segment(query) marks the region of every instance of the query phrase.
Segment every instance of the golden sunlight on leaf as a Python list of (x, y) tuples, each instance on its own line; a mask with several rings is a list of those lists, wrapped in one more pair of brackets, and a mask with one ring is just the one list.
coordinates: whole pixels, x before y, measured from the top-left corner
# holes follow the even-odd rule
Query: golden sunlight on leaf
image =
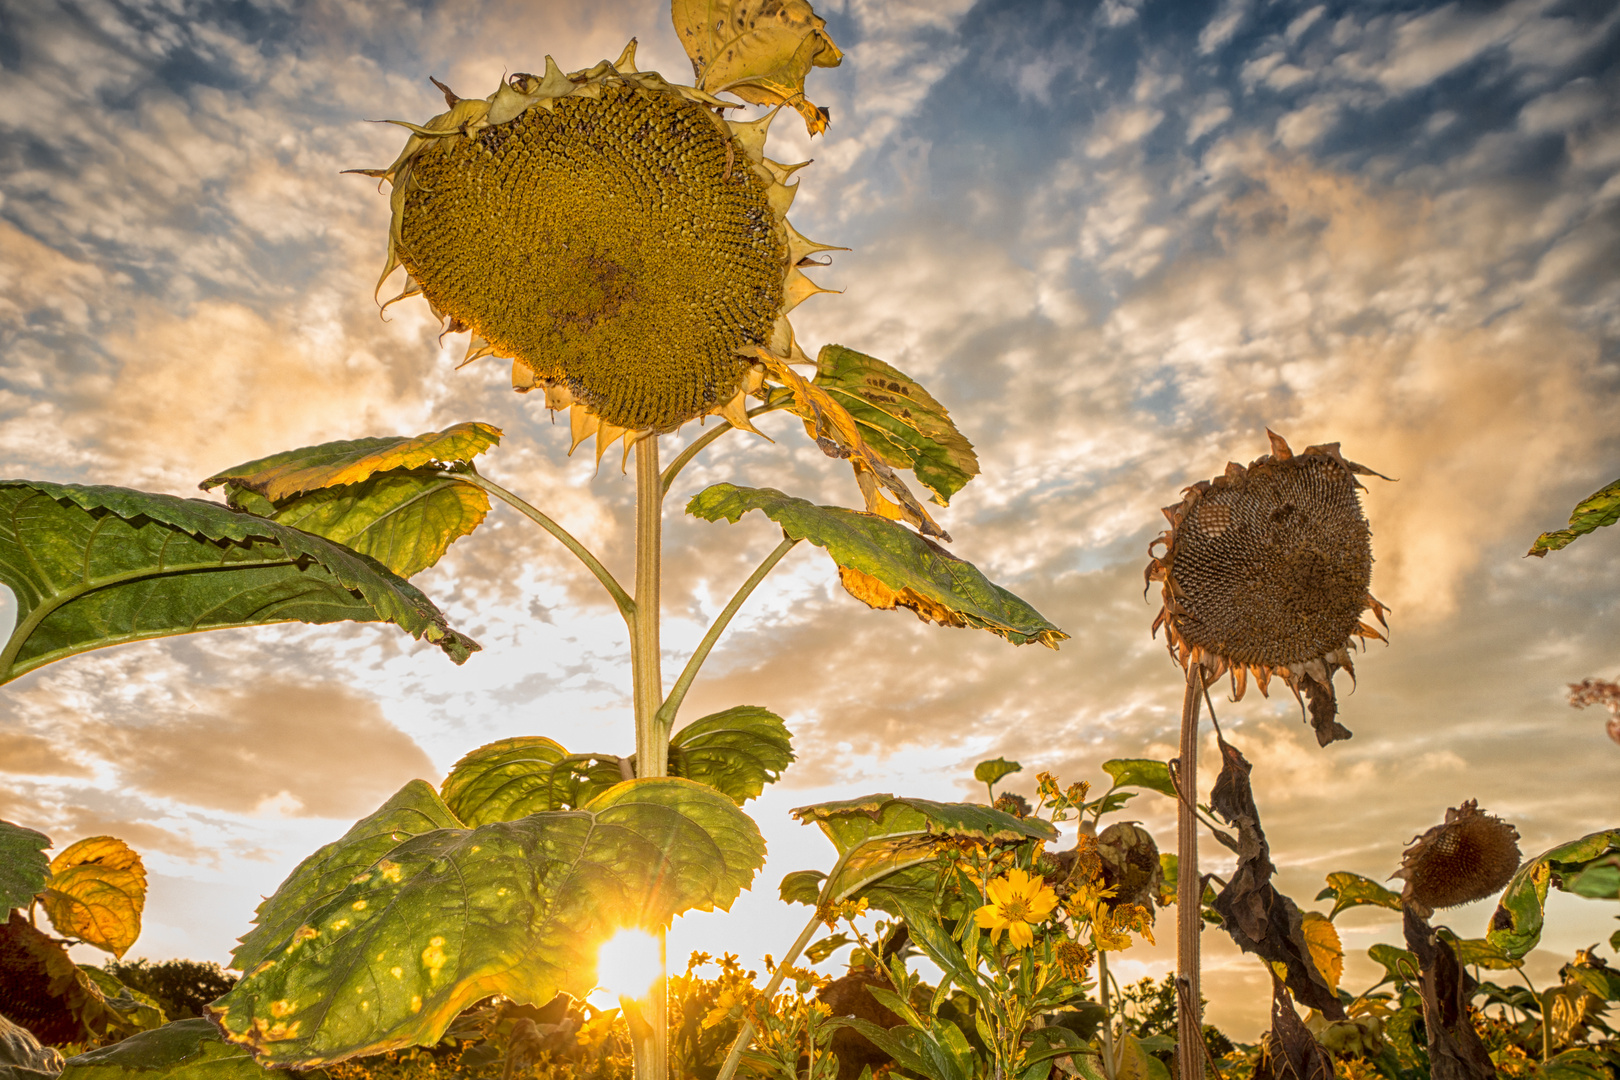
[(43, 894), (43, 905), (55, 929), (64, 936), (78, 939), (121, 958), (139, 936), (146, 892), (146, 876), (140, 856), (121, 840), (107, 836), (83, 839), (61, 852), (51, 863), (51, 884)]
[(842, 61), (842, 53), (825, 31), (825, 23), (805, 0), (672, 0), (674, 26), (692, 62), (697, 88), (712, 94), (727, 92), (753, 104), (790, 106), (801, 114), (812, 136), (826, 130), (830, 112), (805, 98), (804, 84), (811, 67), (837, 67)]
[(1343, 971), (1343, 948), (1333, 923), (1326, 917), (1316, 912), (1305, 912), (1302, 917), (1301, 932), (1308, 948), (1310, 959), (1329, 987), (1336, 990), (1340, 982)]

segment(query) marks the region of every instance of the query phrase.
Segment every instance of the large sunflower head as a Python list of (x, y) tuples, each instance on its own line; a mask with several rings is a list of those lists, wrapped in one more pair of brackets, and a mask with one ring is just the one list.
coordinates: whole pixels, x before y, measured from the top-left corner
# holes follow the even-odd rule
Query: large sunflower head
[(1269, 432), (1273, 452), (1244, 467), (1231, 462), (1222, 476), (1187, 487), (1180, 503), (1163, 509), (1171, 527), (1152, 543), (1145, 577), (1162, 583), (1163, 604), (1152, 629), (1166, 628), (1169, 651), (1184, 668), (1199, 663), (1210, 679), (1231, 672), (1234, 699), (1242, 698), (1251, 672), (1263, 694), (1274, 676), (1310, 701), (1310, 719), (1322, 746), (1352, 734), (1337, 722), (1332, 675), (1341, 668), (1354, 672), (1349, 652), (1353, 638), (1384, 637), (1360, 617), (1369, 607), (1384, 626), (1386, 609), (1369, 593), (1372, 558), (1370, 530), (1360, 507), (1357, 474), (1380, 475), (1343, 458), (1336, 443), (1311, 447), (1296, 455), (1281, 437)]
[(574, 444), (597, 433), (600, 450), (625, 433), (662, 432), (711, 412), (749, 429), (743, 401), (763, 380), (762, 352), (783, 362), (806, 362), (786, 315), (801, 301), (820, 291), (798, 268), (826, 246), (804, 240), (785, 219), (797, 187), (787, 181), (799, 166), (776, 163), (763, 155), (769, 118), (746, 123), (724, 120), (725, 101), (636, 69), (634, 40), (617, 60), (565, 75), (548, 56), (544, 75), (514, 74), (485, 99), (462, 99), (441, 85), (450, 109), (421, 125), (403, 124), (414, 134), (390, 168), (365, 172), (391, 182), (393, 215), (384, 277), (403, 264), (409, 279), (399, 298), (421, 294), (452, 331), (471, 331), (467, 361), (490, 355), (512, 359), (515, 390), (541, 390), (551, 408), (572, 408)]

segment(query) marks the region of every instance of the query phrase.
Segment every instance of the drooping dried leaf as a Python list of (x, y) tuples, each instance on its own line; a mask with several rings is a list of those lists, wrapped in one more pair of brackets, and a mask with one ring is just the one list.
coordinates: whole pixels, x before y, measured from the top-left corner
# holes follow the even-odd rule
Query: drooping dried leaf
[(825, 23), (804, 0), (672, 0), (674, 26), (692, 62), (697, 88), (712, 94), (729, 92), (753, 104), (790, 106), (801, 114), (811, 135), (824, 131), (829, 121), (828, 109), (817, 107), (805, 97), (804, 83), (811, 67), (837, 67), (843, 55), (825, 31)]
[(1404, 934), (1408, 948), (1417, 959), (1421, 972), (1419, 987), (1428, 1042), (1432, 1080), (1494, 1080), (1497, 1071), (1470, 1019), (1467, 1008), (1476, 984), (1461, 966), (1451, 946), (1431, 928), (1418, 912), (1409, 906), (1404, 913)]
[(116, 1016), (107, 1007), (101, 991), (76, 966), (64, 947), (31, 925), (20, 911), (12, 910), (8, 921), (0, 929), (0, 1013), (27, 1028), (44, 1044), (58, 1044), (87, 1041), (116, 1023)]
[(1224, 763), (1212, 793), (1211, 807), (1221, 818), (1238, 828), (1237, 840), (1217, 831), (1216, 837), (1238, 855), (1238, 868), (1212, 905), (1224, 920), (1224, 925), (1242, 951), (1255, 953), (1270, 963), (1284, 965), (1287, 986), (1295, 999), (1336, 1020), (1345, 1018), (1341, 1003), (1312, 960), (1303, 929), (1303, 914), (1291, 899), (1279, 893), (1271, 882), (1274, 871), (1249, 781), (1251, 767), (1240, 751), (1217, 735)]
[(199, 485), (205, 491), (224, 483), (230, 489), (250, 489), (274, 503), (310, 491), (360, 483), (377, 473), (436, 465), (465, 464), (500, 441), (502, 430), (480, 422), (464, 422), (439, 432), (431, 432), (413, 437), (390, 436), (338, 441), (285, 451), (217, 472)]
[[(1542, 934), (1548, 888), (1551, 884), (1568, 891), (1572, 882), (1585, 883), (1584, 870), (1620, 853), (1620, 828), (1602, 830), (1552, 848), (1522, 865), (1504, 890), (1490, 921), (1487, 939), (1507, 956), (1516, 959), (1526, 956), (1538, 943)], [(1620, 874), (1611, 879), (1617, 891), (1608, 896), (1620, 900)]]
[(1327, 918), (1334, 919), (1340, 912), (1353, 907), (1367, 905), (1379, 906), (1392, 910), (1401, 910), (1400, 897), (1391, 890), (1364, 876), (1350, 872), (1341, 871), (1330, 873), (1326, 878), (1327, 886), (1315, 899), (1334, 899), (1334, 905)]
[(934, 493), (933, 501), (943, 506), (980, 471), (974, 448), (951, 421), (947, 410), (913, 379), (881, 360), (838, 345), (827, 345), (818, 353), (815, 383), (843, 405), (855, 420), (872, 450), (893, 468), (911, 468), (919, 481)]
[[(541, 813), (471, 829), (437, 829), (405, 840), (318, 908), (209, 1011), (229, 1041), (253, 1047), (266, 1065), (306, 1067), (405, 1046), (435, 1044), (452, 1020), (474, 1001), (499, 993), (520, 1004), (544, 1004), (561, 991), (580, 998), (595, 985), (596, 950), (619, 927), (662, 927), (682, 911), (728, 908), (763, 863), (764, 844), (756, 826), (730, 799), (703, 785), (674, 777), (624, 781), (577, 810)], [(356, 1003), (342, 1011), (326, 1007), (336, 998)]]
[(1333, 1080), (1335, 1074), (1332, 1055), (1317, 1040), (1298, 1015), (1284, 985), (1273, 978), (1272, 1026), (1263, 1043), (1261, 1056), (1254, 1073), (1254, 1080)]
[(794, 539), (807, 539), (827, 551), (839, 566), (841, 582), (851, 594), (878, 609), (905, 607), (941, 625), (985, 629), (1018, 645), (1034, 641), (1053, 648), (1067, 636), (1017, 596), (988, 581), (976, 568), (930, 541), (877, 516), (835, 507), (819, 506), (772, 489), (743, 488), (719, 483), (699, 493), (688, 503), (687, 512), (710, 522), (722, 517), (733, 523), (749, 510), (760, 510)]
[(444, 615), (416, 588), (375, 561), (322, 538), (215, 503), (107, 486), (87, 486), (31, 481), (0, 481), (0, 580), (16, 594), (19, 615), (12, 639), (0, 653), (11, 660), (0, 676), (2, 684), (49, 662), (101, 647), (205, 630), (290, 622), (387, 621), (436, 644), (459, 664), (480, 646), (450, 628)]
[(1560, 550), (1575, 540), (1601, 527), (1613, 525), (1620, 520), (1620, 480), (1616, 480), (1579, 502), (1570, 516), (1568, 528), (1542, 533), (1526, 554), (1530, 556), (1544, 557), (1547, 552)]
[(0, 820), (0, 915), (12, 908), (26, 907), (49, 880), (49, 859), (43, 851), (51, 846), (51, 841), (42, 833)]
[(56, 930), (64, 937), (76, 938), (121, 958), (139, 936), (146, 892), (146, 876), (140, 856), (123, 841), (108, 835), (80, 840), (61, 852), (51, 863), (51, 881), (42, 898), (42, 905)]
[(785, 362), (763, 349), (755, 349), (756, 353), (771, 376), (788, 388), (793, 397), (788, 409), (802, 419), (808, 434), (828, 456), (848, 460), (853, 468), (868, 512), (893, 521), (902, 521), (915, 527), (920, 533), (950, 542), (951, 537), (934, 522), (903, 481), (863, 437), (860, 426), (848, 410), (825, 389), (804, 379)]

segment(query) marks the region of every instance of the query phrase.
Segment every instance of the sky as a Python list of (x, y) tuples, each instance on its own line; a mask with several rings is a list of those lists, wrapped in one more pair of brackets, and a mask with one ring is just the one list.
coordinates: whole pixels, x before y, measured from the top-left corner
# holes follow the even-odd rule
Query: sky
[[(1299, 447), (1330, 442), (1394, 481), (1367, 480), (1376, 596), (1392, 609), (1390, 644), (1373, 643), (1339, 693), (1352, 740), (1319, 749), (1290, 694), (1216, 701), (1224, 731), (1248, 758), (1281, 889), (1307, 907), (1335, 869), (1387, 878), (1409, 841), (1469, 797), (1517, 827), (1526, 856), (1620, 821), (1620, 754), (1596, 712), (1567, 706), (1566, 683), (1620, 675), (1619, 530), (1603, 530), (1544, 560), (1522, 558), (1531, 541), (1620, 471), (1620, 12), (1589, 2), (1474, 3), (840, 0), (816, 5), (846, 59), (808, 84), (833, 123), (813, 140), (788, 116), (773, 126), (769, 155), (808, 166), (790, 217), (804, 235), (842, 247), (793, 321), (807, 352), (835, 342), (887, 360), (929, 388), (976, 447), (983, 473), (937, 514), (952, 548), (1072, 635), (1057, 652), (866, 608), (843, 592), (824, 553), (801, 544), (748, 603), (691, 691), (683, 716), (761, 704), (788, 719), (799, 761), (750, 808), (769, 841), (769, 863), (731, 912), (680, 919), (670, 948), (782, 955), (803, 919), (774, 896), (784, 872), (831, 865), (831, 846), (788, 816), (791, 807), (880, 790), (947, 800), (982, 798), (971, 767), (998, 754), (1024, 763), (1008, 787), (1029, 794), (1038, 770), (1099, 784), (1105, 759), (1173, 756), (1182, 679), (1150, 628), (1159, 600), (1141, 588), (1148, 547), (1184, 486), (1266, 453), (1268, 426)], [(444, 337), (420, 301), (377, 310), (389, 201), (351, 168), (386, 166), (404, 133), (375, 119), (425, 120), (444, 108), (431, 74), (467, 97), (491, 93), (506, 71), (585, 68), (639, 39), (638, 65), (683, 82), (691, 72), (663, 4), (366, 0), (0, 0), (0, 475), (190, 494), (214, 471), (286, 448), (484, 420), (506, 432), (480, 469), (559, 519), (629, 581), (634, 479), (567, 452), (567, 432), (493, 360), (455, 371), (466, 337)], [(437, 782), (464, 752), (502, 736), (544, 734), (577, 751), (629, 752), (633, 737), (624, 627), (593, 579), (542, 533), (503, 508), (415, 582), (485, 648), (461, 668), (388, 626), (281, 627), (175, 638), (72, 657), (0, 688), (0, 817), (47, 832), (57, 844), (112, 833), (141, 850), (151, 880), (139, 955), (225, 961), (262, 894), (413, 776)], [(711, 619), (780, 534), (758, 515), (731, 526), (683, 517), (684, 499), (716, 481), (773, 487), (822, 503), (859, 506), (855, 484), (785, 413), (761, 423), (774, 442), (729, 434), (680, 477), (666, 516), (664, 671), (672, 679)], [(1213, 931), (1204, 935), (1208, 1019), (1245, 1039), (1266, 1025), (1265, 968)], [(1613, 906), (1554, 895), (1552, 925), (1528, 970), (1539, 986), (1570, 953), (1613, 932)], [(1353, 991), (1377, 979), (1365, 948), (1400, 935), (1391, 912), (1341, 916)], [(1164, 975), (1173, 965), (1173, 919), (1162, 916), (1157, 940), (1114, 958), (1121, 978)], [(1173, 843), (1170, 800), (1148, 792), (1123, 813)], [(1461, 937), (1483, 935), (1489, 902), (1443, 913)], [(1207, 842), (1209, 870), (1232, 866)]]

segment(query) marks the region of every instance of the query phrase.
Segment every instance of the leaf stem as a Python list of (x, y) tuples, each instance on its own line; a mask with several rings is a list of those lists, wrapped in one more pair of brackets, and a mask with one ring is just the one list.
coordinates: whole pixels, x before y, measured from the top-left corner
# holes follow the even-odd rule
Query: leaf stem
[(684, 698), (703, 663), (739, 609), (764, 578), (800, 541), (785, 537), (739, 588), (711, 626), (681, 672), (669, 694), (657, 712), (657, 719), (666, 732), (672, 729), (676, 716)]
[[(671, 463), (662, 475), (663, 493), (667, 494), (676, 476), (695, 456), (727, 432), (736, 429), (729, 421), (722, 421), (716, 428), (701, 435), (683, 450)], [(791, 397), (791, 393), (784, 390), (780, 391), (773, 389), (771, 398), (765, 403), (747, 411), (746, 415), (751, 418), (784, 408)]]
[[(850, 890), (846, 889), (841, 896), (829, 896), (854, 847), (839, 856), (823, 885), (810, 919), (777, 967), (762, 993), (766, 1008), (785, 977), (786, 971), (796, 960), (809, 943), (822, 919), (823, 905), (830, 900), (835, 902), (845, 899)], [(742, 1054), (751, 1040), (754, 1030), (752, 1022), (746, 1019), (715, 1080), (730, 1080), (737, 1068)]]
[(609, 593), (627, 623), (633, 626), (636, 604), (597, 558), (565, 529), (544, 513), (506, 489), (475, 472), (445, 472), (438, 475), (475, 486), (498, 498), (528, 517), (559, 541), (585, 565)]

